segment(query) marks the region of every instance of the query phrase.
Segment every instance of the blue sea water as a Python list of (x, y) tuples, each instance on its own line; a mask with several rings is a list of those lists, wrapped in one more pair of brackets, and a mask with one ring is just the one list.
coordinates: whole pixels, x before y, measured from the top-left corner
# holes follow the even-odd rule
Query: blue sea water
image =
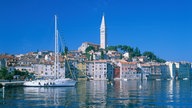
[(116, 81), (112, 83), (108, 83), (107, 81), (79, 81), (76, 87), (6, 87), (3, 95), (3, 90), (4, 89), (0, 88), (0, 108), (31, 108), (36, 107), (40, 108), (44, 107), (59, 108), (135, 108), (133, 107), (140, 108), (151, 108), (149, 107), (156, 108), (181, 108), (192, 107), (192, 80), (163, 80), (157, 81), (155, 80), (151, 81), (147, 81), (129, 80), (127, 81)]

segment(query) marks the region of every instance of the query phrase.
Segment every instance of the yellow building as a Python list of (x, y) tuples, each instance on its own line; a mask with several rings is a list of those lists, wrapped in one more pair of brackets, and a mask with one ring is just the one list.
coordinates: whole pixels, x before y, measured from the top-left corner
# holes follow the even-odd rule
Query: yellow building
[(86, 79), (86, 63), (82, 62), (80, 62), (77, 64), (78, 72), (78, 79)]

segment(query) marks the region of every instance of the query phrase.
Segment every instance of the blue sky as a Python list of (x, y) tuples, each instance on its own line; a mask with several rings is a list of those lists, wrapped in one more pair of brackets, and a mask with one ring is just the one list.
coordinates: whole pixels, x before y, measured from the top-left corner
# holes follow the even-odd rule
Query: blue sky
[(192, 62), (192, 1), (190, 0), (0, 0), (0, 53), (17, 54), (40, 50), (54, 50), (54, 15), (58, 15), (58, 26), (60, 34), (63, 38), (64, 43), (68, 46), (70, 50), (76, 50), (80, 46), (82, 42), (88, 42), (99, 43), (99, 30), (103, 12), (104, 12), (107, 26), (108, 45), (129, 45), (133, 47), (139, 47), (141, 51), (151, 51), (161, 58), (170, 61), (188, 61)]

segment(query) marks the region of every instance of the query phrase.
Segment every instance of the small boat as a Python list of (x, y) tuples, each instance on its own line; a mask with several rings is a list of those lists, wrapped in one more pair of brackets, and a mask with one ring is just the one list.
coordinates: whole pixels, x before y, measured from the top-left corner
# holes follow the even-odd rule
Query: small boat
[(127, 79), (125, 78), (122, 80), (127, 81)]
[(147, 74), (147, 79), (150, 80), (161, 80), (161, 75), (159, 74), (149, 74), (148, 76)]
[(24, 82), (23, 86), (24, 84), (24, 86), (35, 87), (44, 87), (42, 86), (47, 87), (65, 87), (63, 86), (68, 87), (75, 86), (76, 85), (76, 81), (68, 78), (65, 78), (61, 79), (57, 79), (53, 80), (55, 79), (51, 79), (45, 80), (47, 79), (41, 79), (35, 80)]
[[(55, 14), (55, 56), (54, 67), (54, 71), (55, 75), (53, 76), (56, 78), (52, 79), (38, 79), (30, 81), (23, 82), (25, 83), (22, 85), (26, 86), (37, 87), (43, 87), (41, 86), (48, 87), (58, 87), (71, 86), (75, 86), (77, 82), (76, 80), (68, 78), (59, 78), (57, 75), (57, 74), (59, 71), (59, 52), (57, 51), (59, 51), (58, 47), (59, 49), (58, 44), (58, 37), (57, 22), (57, 17)], [(73, 74), (72, 76), (74, 76)], [(72, 72), (71, 73), (72, 75)]]
[(183, 78), (183, 80), (188, 80), (188, 78)]

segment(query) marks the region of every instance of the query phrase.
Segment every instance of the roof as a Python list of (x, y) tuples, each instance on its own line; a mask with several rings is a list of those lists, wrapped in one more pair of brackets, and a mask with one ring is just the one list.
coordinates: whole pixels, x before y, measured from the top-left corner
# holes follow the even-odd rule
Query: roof
[(127, 64), (136, 65), (138, 63), (136, 62), (130, 62), (124, 61), (120, 61), (121, 64)]
[(89, 42), (85, 42), (82, 44), (94, 45), (99, 46), (101, 45)]

